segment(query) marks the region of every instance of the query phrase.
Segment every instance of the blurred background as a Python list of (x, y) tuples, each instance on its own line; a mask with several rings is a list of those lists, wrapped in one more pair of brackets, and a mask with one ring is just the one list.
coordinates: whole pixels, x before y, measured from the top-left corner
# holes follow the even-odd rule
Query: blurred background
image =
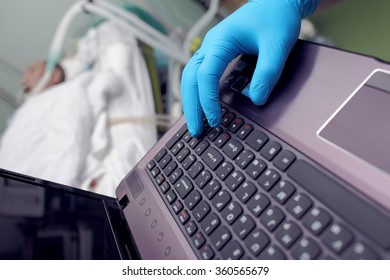
[[(0, 0), (0, 149), (21, 148), (34, 139), (17, 139), (6, 148), (2, 141), (5, 128), (10, 126), (13, 114), (20, 105), (20, 95), (22, 88), (20, 81), (23, 73), (27, 67), (37, 60), (46, 60), (50, 45), (61, 19), (70, 6), (77, 0)], [(344, 49), (376, 57), (390, 62), (390, 0), (345, 0), (326, 10), (317, 12), (309, 18), (310, 23), (304, 26), (304, 38)], [(199, 18), (204, 14), (209, 5), (209, 0), (112, 0), (111, 2), (131, 6), (134, 12), (147, 18), (154, 18), (157, 27), (162, 27), (168, 36), (172, 36), (172, 40), (182, 41), (185, 35)], [(111, 179), (116, 177), (120, 181), (136, 161), (115, 157), (115, 147), (122, 155), (127, 148), (130, 155), (134, 154), (134, 147), (126, 143), (119, 143), (114, 136), (124, 141), (130, 140), (135, 133), (115, 135), (109, 130), (111, 139), (108, 143), (105, 152), (101, 158), (95, 158), (94, 166), (98, 166), (100, 172), (81, 178), (81, 174), (74, 174), (75, 180), (58, 180), (58, 182), (75, 186), (83, 185), (85, 189), (113, 196), (117, 181)], [(168, 89), (170, 68), (166, 58), (163, 54), (156, 52), (153, 59), (148, 61), (148, 68), (153, 86), (156, 113), (165, 114), (170, 103), (165, 100)], [(100, 20), (96, 16), (83, 14), (77, 17), (72, 23), (65, 42), (65, 55), (76, 51), (79, 40)], [(27, 206), (17, 209), (27, 209), (30, 216), (43, 215), (42, 203), (44, 195), (40, 190), (31, 189), (31, 196), (22, 197), (30, 193), (23, 191), (22, 186), (17, 186), (12, 189), (8, 188), (9, 193), (18, 198), (7, 200), (13, 203), (27, 201), (38, 205), (37, 212), (31, 211)], [(221, 0), (218, 12), (212, 21), (198, 34), (193, 42), (193, 50), (198, 47), (205, 32), (246, 1), (238, 0)], [(73, 254), (74, 242), (73, 231), (60, 232), (56, 227), (46, 228), (40, 223), (37, 224), (41, 234), (36, 236), (50, 240), (61, 238), (69, 241), (64, 250)], [(64, 171), (71, 170), (75, 165), (80, 170), (92, 168), (83, 157), (79, 166), (73, 163), (61, 169), (51, 162), (45, 166), (53, 166), (53, 174), (36, 173), (27, 169), (21, 170), (22, 173), (56, 181), (59, 170)], [(86, 224), (78, 230), (91, 234), (85, 226), (91, 224), (91, 229), (99, 222), (92, 214), (99, 214), (95, 210), (91, 212), (89, 206), (82, 212), (76, 212)], [(3, 234), (3, 253), (13, 252), (13, 245), (20, 237), (16, 225), (13, 231)], [(13, 157), (16, 164), (15, 171), (20, 171), (17, 164), (30, 160), (35, 163), (39, 161), (31, 154), (22, 154), (22, 159)], [(63, 157), (71, 152), (46, 146), (43, 150), (60, 156), (61, 162)], [(62, 203), (54, 192), (45, 200), (51, 202), (53, 209)], [(70, 149), (77, 155), (86, 152), (72, 145)], [(0, 210), (15, 205), (5, 203), (0, 200)], [(69, 221), (54, 217), (58, 224), (63, 223), (68, 227)], [(52, 243), (48, 243), (52, 254), (57, 253)], [(31, 240), (22, 244), (27, 248), (33, 246)], [(143, 54), (147, 57), (148, 48), (143, 48)], [(39, 159), (46, 158), (43, 153), (38, 155)], [(25, 219), (26, 223), (33, 223), (33, 219)], [(53, 256), (40, 255), (41, 258), (52, 258)], [(58, 136), (58, 143), (66, 137)], [(2, 166), (0, 157), (0, 168), (8, 168), (8, 166)], [(6, 219), (6, 223), (11, 223), (12, 219)], [(91, 247), (100, 249), (98, 244)], [(105, 174), (107, 180), (101, 180)], [(130, 131), (135, 128), (129, 125)], [(105, 141), (107, 135), (102, 135)], [(103, 183), (106, 189), (102, 189)], [(33, 232), (28, 226), (29, 232)], [(17, 143), (22, 143), (19, 147)]]
[(390, 19), (389, 15), (390, 7), (390, 1), (384, 0), (374, 0), (370, 1), (360, 0), (343, 0), (338, 4), (328, 9), (316, 13), (310, 18), (317, 28), (319, 33), (331, 39), (337, 47), (344, 49), (377, 57), (390, 62)]

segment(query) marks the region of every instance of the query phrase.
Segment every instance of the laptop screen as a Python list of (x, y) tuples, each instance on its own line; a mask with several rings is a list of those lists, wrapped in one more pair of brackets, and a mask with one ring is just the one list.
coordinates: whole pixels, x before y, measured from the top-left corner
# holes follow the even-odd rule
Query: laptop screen
[(124, 230), (120, 228), (121, 220), (120, 210), (115, 199), (90, 193), (43, 181), (39, 184), (23, 180), (19, 180), (13, 176), (5, 176), (0, 169), (0, 259), (113, 259), (130, 258), (129, 252), (131, 248), (123, 249), (119, 247), (130, 243), (126, 241), (122, 241), (123, 237), (129, 239), (129, 234), (122, 234)]

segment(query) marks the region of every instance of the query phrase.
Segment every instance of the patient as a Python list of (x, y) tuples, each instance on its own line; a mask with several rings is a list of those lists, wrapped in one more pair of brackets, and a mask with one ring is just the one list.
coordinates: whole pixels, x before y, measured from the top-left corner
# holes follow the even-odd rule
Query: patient
[[(21, 82), (24, 93), (30, 93), (36, 86), (42, 77), (45, 71), (46, 63), (45, 61), (37, 61), (32, 64), (24, 71), (22, 75)], [(58, 63), (50, 79), (45, 87), (47, 89), (54, 85), (60, 84), (65, 81), (65, 73), (62, 67)]]
[(152, 89), (147, 67), (134, 35), (128, 30), (107, 20), (95, 28), (89, 30), (80, 40), (74, 53), (63, 58), (59, 62), (43, 94), (32, 95), (35, 87), (45, 71), (45, 61), (37, 61), (27, 68), (21, 81), (25, 90), (31, 97), (26, 99), (18, 108), (0, 139), (0, 168), (67, 185), (115, 197), (115, 189), (119, 183), (157, 141), (156, 124), (152, 121), (137, 121), (142, 119), (154, 120), (154, 107)]

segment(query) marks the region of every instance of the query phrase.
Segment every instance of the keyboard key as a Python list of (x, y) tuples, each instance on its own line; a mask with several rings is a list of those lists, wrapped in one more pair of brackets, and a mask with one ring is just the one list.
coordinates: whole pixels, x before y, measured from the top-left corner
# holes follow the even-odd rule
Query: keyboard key
[(187, 211), (186, 210), (182, 210), (178, 215), (179, 221), (182, 222), (180, 223), (184, 225), (190, 218), (190, 217)]
[(195, 162), (188, 170), (188, 173), (191, 178), (194, 179), (197, 177), (200, 172), (204, 169), (204, 165), (200, 162), (199, 161)]
[(195, 182), (200, 189), (203, 189), (204, 187), (209, 181), (212, 177), (210, 172), (206, 170), (202, 170), (199, 175), (196, 177)]
[(247, 77), (243, 76), (239, 76), (233, 83), (231, 86), (231, 89), (238, 92), (242, 90), (248, 82), (250, 80)]
[(167, 154), (160, 160), (159, 164), (162, 169), (164, 169), (172, 159), (172, 157), (168, 154)]
[(151, 174), (154, 178), (155, 177), (159, 174), (160, 174), (160, 169), (156, 166), (151, 170)]
[(229, 189), (233, 191), (237, 190), (236, 189), (244, 180), (245, 179), (243, 174), (241, 172), (237, 171), (233, 171), (227, 178), (225, 181), (226, 187), (227, 185)]
[(258, 178), (257, 182), (264, 190), (269, 191), (276, 183), (279, 180), (280, 176), (275, 170), (271, 169), (267, 169), (264, 173), (263, 172), (259, 178)]
[(284, 181), (279, 181), (272, 190), (271, 193), (272, 197), (276, 200), (281, 204), (284, 204), (291, 195), (295, 192), (295, 188), (292, 183), (282, 180)]
[(194, 208), (201, 199), (202, 197), (200, 193), (196, 190), (193, 190), (185, 199), (184, 201), (188, 208), (191, 210)]
[(199, 144), (201, 140), (200, 138), (195, 138), (195, 137), (191, 139), (188, 144), (189, 144), (189, 145), (191, 149), (195, 149), (198, 144)]
[(255, 156), (252, 152), (248, 150), (244, 150), (243, 152), (239, 154), (235, 161), (240, 168), (245, 169), (251, 161), (255, 158)]
[(175, 214), (177, 214), (183, 209), (183, 205), (180, 200), (176, 200), (172, 205), (172, 209), (174, 210)]
[(187, 126), (186, 124), (182, 126), (168, 142), (167, 141), (166, 147), (169, 149), (171, 149), (176, 143), (184, 134), (187, 130)]
[(147, 165), (148, 170), (150, 170), (156, 166), (156, 164), (153, 159), (152, 161), (150, 161)]
[(184, 146), (184, 143), (181, 141), (178, 142), (173, 146), (171, 150), (172, 154), (176, 156)]
[(187, 144), (192, 138), (192, 137), (189, 132), (188, 130), (183, 136), (182, 138)]
[(296, 157), (291, 151), (285, 150), (283, 150), (274, 158), (273, 163), (279, 170), (284, 171), (289, 167), (296, 158)]
[(188, 235), (191, 236), (196, 232), (198, 228), (195, 222), (191, 220), (190, 222), (189, 220), (185, 226), (185, 230)]
[(244, 252), (242, 246), (236, 241), (232, 240), (228, 242), (221, 251), (221, 255), (223, 259), (230, 260), (237, 260), (241, 258), (243, 256)]
[(234, 223), (233, 226), (233, 230), (237, 235), (240, 239), (244, 240), (247, 236), (252, 230), (255, 226), (255, 223), (253, 219), (247, 215), (243, 214), (245, 215), (241, 215)]
[(202, 220), (201, 225), (201, 226), (203, 230), (206, 235), (210, 235), (219, 225), (220, 224), (220, 220), (217, 215), (213, 213), (210, 213)]
[(165, 181), (165, 177), (161, 174), (159, 174), (155, 179), (156, 183), (159, 185), (160, 185)]
[(266, 163), (263, 161), (259, 159), (255, 159), (250, 163), (246, 169), (247, 174), (253, 179), (256, 180), (260, 175), (267, 167)]
[(225, 190), (222, 190), (217, 193), (217, 194), (212, 200), (212, 202), (216, 210), (220, 211), (230, 202), (231, 198), (230, 194)]
[(231, 224), (241, 215), (243, 211), (241, 207), (237, 202), (233, 201), (227, 205), (222, 212), (222, 217), (230, 224)]
[(246, 181), (237, 189), (236, 194), (237, 197), (241, 202), (246, 203), (250, 198), (256, 191), (256, 186), (252, 183), (248, 181)]
[(234, 167), (233, 166), (230, 162), (225, 161), (220, 165), (216, 171), (217, 176), (222, 180), (223, 180), (232, 172)]
[(275, 206), (271, 206), (261, 215), (260, 220), (263, 225), (271, 232), (275, 230), (280, 223), (284, 220), (285, 216), (281, 209), (279, 207)]
[(169, 181), (173, 184), (175, 184), (179, 178), (183, 175), (183, 171), (179, 168), (176, 168), (171, 174), (169, 177)]
[(248, 66), (248, 62), (246, 62), (241, 60), (239, 61), (238, 61), (234, 67), (234, 71), (235, 70), (239, 72), (243, 72), (244, 69)]
[(170, 188), (170, 186), (168, 182), (166, 181), (164, 181), (160, 186), (160, 190), (164, 193), (166, 193)]
[(221, 164), (224, 159), (220, 152), (216, 150), (216, 149), (212, 147), (208, 147), (201, 157), (204, 162), (213, 170), (214, 170)]
[(215, 141), (219, 135), (223, 132), (223, 129), (220, 127), (215, 127), (217, 128), (212, 128), (209, 133), (208, 135), (208, 139), (212, 140), (210, 141)]
[(181, 198), (185, 198), (192, 190), (193, 189), (193, 185), (189, 179), (188, 177), (184, 176), (175, 184), (175, 188), (177, 192)]
[(243, 140), (246, 138), (253, 129), (253, 126), (249, 124), (245, 124), (239, 131), (238, 130), (237, 137)]
[(235, 114), (231, 112), (227, 112), (222, 118), (221, 123), (223, 126), (228, 127), (233, 120), (233, 118), (234, 120), (236, 116)]
[(262, 193), (257, 193), (248, 201), (247, 206), (248, 208), (252, 214), (258, 217), (268, 206), (270, 203), (270, 201), (266, 195)]
[(190, 154), (184, 159), (184, 161), (182, 163), (182, 167), (186, 170), (188, 170), (192, 164), (196, 161), (196, 157), (194, 155)]
[(303, 237), (295, 246), (293, 249), (292, 254), (295, 259), (304, 260), (312, 260), (317, 259), (321, 252), (320, 246), (311, 238), (307, 237)]
[(232, 236), (228, 229), (224, 226), (219, 226), (212, 234), (210, 237), (211, 242), (212, 244), (218, 251), (222, 249), (225, 244), (230, 240)]
[(306, 195), (302, 193), (296, 193), (292, 198), (288, 200), (286, 204), (286, 208), (295, 218), (299, 219), (310, 209), (313, 204), (312, 200)]
[(200, 222), (210, 211), (210, 207), (207, 202), (203, 201), (201, 201), (192, 211), (192, 213), (197, 222)]
[(206, 136), (211, 129), (211, 128), (208, 122), (206, 121), (208, 120), (205, 120), (204, 125), (203, 132), (203, 136)]
[(205, 260), (209, 260), (213, 258), (215, 254), (212, 248), (207, 244), (206, 244), (200, 249), (200, 253), (203, 259)]
[(205, 150), (209, 145), (210, 144), (206, 141), (204, 140), (202, 141), (201, 141), (195, 150), (195, 153), (200, 156)]
[(222, 148), (225, 144), (230, 138), (230, 135), (228, 133), (224, 132), (214, 141), (214, 142), (218, 148)]
[(202, 233), (201, 232), (197, 232), (196, 234), (192, 236), (192, 240), (195, 246), (195, 247), (199, 249), (205, 242), (205, 239)]
[(324, 231), (323, 236), (323, 241), (327, 247), (337, 254), (341, 254), (350, 243), (352, 242), (353, 238), (352, 232), (343, 225), (337, 224), (339, 223), (334, 223)]
[(374, 260), (378, 259), (378, 255), (374, 251), (374, 250), (365, 244), (361, 242), (357, 242), (353, 244), (352, 245), (346, 253), (344, 257), (345, 259), (354, 260), (359, 260), (357, 259), (364, 260)]
[(162, 148), (156, 155), (154, 159), (155, 159), (156, 162), (158, 162), (167, 154), (167, 150), (164, 148)]
[(223, 147), (223, 151), (230, 159), (234, 160), (236, 157), (236, 156), (240, 154), (240, 153), (243, 149), (243, 145), (236, 140), (234, 139), (232, 139), (227, 142), (227, 144)]
[(286, 257), (282, 250), (276, 245), (271, 245), (264, 251), (260, 254), (259, 258), (265, 260), (282, 260), (286, 259)]
[(288, 248), (292, 246), (297, 239), (301, 236), (302, 232), (298, 225), (296, 223), (289, 221), (285, 221), (276, 229), (275, 234), (276, 239), (281, 243), (283, 247)]
[(178, 155), (177, 154), (176, 158), (180, 163), (184, 161), (183, 160), (190, 154), (190, 152), (188, 148), (184, 148), (184, 149), (180, 151)]
[(177, 197), (173, 190), (171, 188), (165, 195), (166, 199), (170, 205), (171, 204), (177, 199)]
[(177, 165), (177, 163), (173, 161), (172, 161), (164, 168), (163, 172), (167, 177), (171, 175), (172, 172), (176, 169)]
[(323, 209), (318, 207), (313, 207), (303, 219), (303, 223), (313, 234), (318, 235), (324, 230), (331, 221), (332, 219), (329, 213)]
[(245, 245), (248, 249), (255, 257), (259, 255), (265, 248), (269, 243), (270, 241), (269, 237), (267, 235), (263, 230), (259, 229), (255, 229), (255, 230), (251, 232), (248, 236), (245, 241)]
[(214, 179), (210, 181), (203, 190), (203, 191), (205, 195), (208, 199), (212, 199), (221, 188), (221, 187), (220, 183), (216, 180), (215, 181)]
[(274, 141), (269, 141), (269, 142), (265, 144), (265, 146), (261, 149), (260, 154), (266, 159), (270, 161), (274, 158), (281, 149), (282, 147), (278, 142)]
[(228, 130), (234, 133), (238, 131), (243, 124), (244, 122), (245, 121), (241, 118), (236, 118), (229, 126)]
[(257, 151), (259, 151), (262, 146), (268, 141), (268, 136), (267, 136), (262, 132), (258, 130), (253, 130), (249, 135), (246, 140), (246, 143), (252, 148)]

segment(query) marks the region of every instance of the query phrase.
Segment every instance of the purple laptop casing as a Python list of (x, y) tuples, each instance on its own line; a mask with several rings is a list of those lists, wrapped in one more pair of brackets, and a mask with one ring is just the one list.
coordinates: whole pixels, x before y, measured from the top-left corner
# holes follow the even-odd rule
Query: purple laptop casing
[[(247, 97), (239, 93), (233, 93), (223, 87), (223, 82), (234, 66), (234, 62), (230, 65), (221, 80), (221, 100), (228, 105), (299, 151), (307, 157), (351, 186), (351, 191), (355, 192), (373, 206), (386, 211), (390, 211), (390, 174), (382, 169), (340, 147), (321, 136), (321, 132), (343, 106), (375, 71), (390, 71), (390, 65), (378, 59), (306, 42), (300, 40), (288, 59), (288, 66), (266, 105), (259, 107), (253, 105)], [(120, 202), (126, 196), (128, 202), (123, 212), (142, 259), (197, 259), (196, 255), (174, 219), (146, 171), (146, 166), (156, 154), (185, 122), (183, 116), (158, 142), (129, 174), (123, 180), (117, 189), (117, 197)], [(390, 120), (388, 119), (379, 124), (384, 130), (390, 131)], [(368, 114), (376, 108), (367, 108), (361, 114)], [(381, 152), (386, 153), (390, 156), (390, 144), (389, 147)]]

